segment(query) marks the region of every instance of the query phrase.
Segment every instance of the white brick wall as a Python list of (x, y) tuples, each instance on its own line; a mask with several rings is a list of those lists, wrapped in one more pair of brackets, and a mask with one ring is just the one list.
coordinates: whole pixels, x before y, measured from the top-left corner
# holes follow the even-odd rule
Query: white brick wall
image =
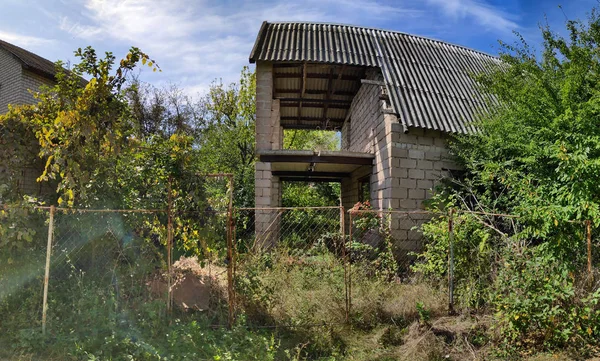
[(22, 82), (21, 87), (22, 91), (20, 101), (21, 104), (33, 104), (37, 102), (32, 93), (39, 92), (41, 85), (52, 86), (56, 83), (47, 78), (31, 72), (24, 70), (22, 73)]
[(22, 93), (22, 68), (20, 62), (9, 53), (2, 49), (0, 49), (0, 114), (5, 113), (8, 109), (8, 104), (21, 104), (24, 97)]
[[(37, 91), (41, 85), (53, 85), (54, 83), (48, 79), (37, 74), (22, 69), (21, 63), (9, 53), (0, 48), (0, 114), (5, 113), (8, 109), (8, 104), (32, 104), (36, 102), (32, 93), (28, 90)], [(37, 177), (43, 172), (43, 165), (39, 161), (32, 161), (31, 164), (24, 164), (19, 169), (9, 170), (0, 168), (0, 179), (10, 177), (16, 180), (17, 191), (22, 194), (26, 194), (35, 196), (52, 192), (51, 186), (46, 183), (42, 184), (36, 182)]]

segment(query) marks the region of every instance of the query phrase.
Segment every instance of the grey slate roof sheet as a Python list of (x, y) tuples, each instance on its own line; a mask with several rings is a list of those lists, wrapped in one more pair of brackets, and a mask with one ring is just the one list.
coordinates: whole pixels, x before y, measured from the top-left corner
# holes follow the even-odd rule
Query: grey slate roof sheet
[(55, 63), (40, 56), (17, 46), (4, 41), (0, 39), (0, 48), (4, 49), (10, 53), (15, 57), (26, 67), (52, 80), (53, 80), (56, 73)]
[(478, 110), (485, 110), (485, 100), (471, 76), (478, 73), (490, 71), (491, 67), (501, 63), (498, 58), (463, 47), (423, 37), (397, 32), (346, 25), (289, 22), (279, 23), (264, 22), (261, 28), (250, 56), (250, 61), (295, 62), (309, 62), (379, 67), (383, 74), (392, 106), (405, 126), (464, 133), (474, 131), (471, 124)]

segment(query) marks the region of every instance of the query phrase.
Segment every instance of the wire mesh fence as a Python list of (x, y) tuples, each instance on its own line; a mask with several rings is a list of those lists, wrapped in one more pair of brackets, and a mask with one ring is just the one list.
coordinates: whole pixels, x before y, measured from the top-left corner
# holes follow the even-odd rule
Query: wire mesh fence
[(46, 255), (48, 211), (30, 208), (0, 208), (0, 328), (10, 340), (15, 342), (21, 333), (40, 329), (42, 317), (42, 305), (44, 282), (44, 271)]
[[(235, 273), (236, 307), (237, 313), (247, 315), (249, 324), (271, 327), (306, 327), (314, 324), (323, 325), (323, 320), (331, 320), (333, 315), (334, 322), (345, 322), (347, 297), (345, 286), (346, 270), (344, 225), (344, 213), (341, 207), (322, 207), (320, 208), (282, 208), (240, 209), (235, 212), (236, 252)], [(323, 296), (331, 302), (322, 305)]]
[[(341, 207), (275, 208), (234, 208), (222, 198), (228, 194), (221, 181), (214, 181), (214, 188), (223, 192), (197, 208), (177, 207), (177, 199), (168, 200), (166, 209), (144, 210), (121, 210), (59, 209), (51, 207), (4, 208), (0, 210), (0, 326), (9, 336), (40, 329), (45, 323), (49, 336), (56, 337), (91, 332), (90, 337), (107, 336), (114, 327), (146, 327), (149, 319), (163, 322), (199, 313), (214, 326), (230, 326), (242, 316), (248, 327), (319, 327), (343, 323), (360, 316), (360, 311), (353, 311), (354, 303), (376, 302), (386, 296), (380, 291), (409, 278), (419, 251), (438, 252), (437, 259), (448, 259), (441, 267), (447, 270), (449, 308), (453, 307), (455, 286), (477, 292), (477, 284), (461, 285), (466, 278), (484, 284), (494, 277), (494, 263), (502, 257), (494, 252), (502, 238), (471, 236), (485, 222), (484, 231), (497, 235), (515, 233), (520, 225), (516, 217), (472, 212), (444, 213), (361, 210), (346, 211)], [(581, 263), (596, 261), (592, 239), (595, 228), (589, 223), (571, 225), (580, 241)], [(462, 293), (456, 295), (465, 304), (478, 295)], [(437, 249), (425, 248), (434, 238)]]

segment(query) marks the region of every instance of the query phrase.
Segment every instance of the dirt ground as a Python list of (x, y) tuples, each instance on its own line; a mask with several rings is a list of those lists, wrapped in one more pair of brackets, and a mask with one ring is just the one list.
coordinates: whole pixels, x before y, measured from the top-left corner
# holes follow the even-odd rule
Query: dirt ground
[[(182, 257), (174, 262), (171, 273), (173, 304), (177, 307), (183, 310), (189, 310), (204, 311), (210, 309), (215, 302), (221, 300), (226, 301), (227, 293), (227, 269), (213, 264), (207, 263), (203, 266), (193, 257)], [(167, 293), (168, 285), (168, 274), (162, 274), (156, 276), (148, 285), (152, 293), (156, 296), (162, 296)]]

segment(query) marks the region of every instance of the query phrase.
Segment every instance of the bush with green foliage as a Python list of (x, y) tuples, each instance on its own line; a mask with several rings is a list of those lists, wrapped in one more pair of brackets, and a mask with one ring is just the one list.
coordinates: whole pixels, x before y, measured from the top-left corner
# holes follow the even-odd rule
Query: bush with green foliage
[[(554, 349), (573, 346), (582, 351), (597, 345), (597, 291), (582, 286), (586, 262), (584, 223), (590, 220), (595, 233), (600, 222), (600, 113), (600, 59), (597, 54), (600, 44), (600, 14), (593, 8), (586, 21), (566, 21), (567, 35), (563, 36), (543, 25), (541, 51), (531, 48), (522, 37), (513, 45), (501, 43), (501, 63), (476, 77), (489, 103), (474, 125), (479, 130), (472, 134), (455, 135), (450, 140), (451, 151), (465, 171), (463, 179), (455, 179), (444, 187), (438, 197), (446, 201), (431, 205), (445, 212), (451, 207), (460, 211), (455, 217), (455, 268), (457, 292), (463, 306), (485, 306), (494, 308), (500, 342), (508, 350)], [(415, 269), (439, 281), (445, 274), (448, 248), (447, 219), (435, 218), (422, 229), (429, 241)], [(469, 211), (509, 214), (515, 218), (470, 213), (464, 214)]]
[(537, 247), (523, 250), (513, 247), (506, 248), (504, 258), (504, 264), (494, 282), (493, 304), (495, 309), (496, 326), (500, 333), (500, 343), (505, 346), (504, 351), (510, 352), (514, 349), (527, 348), (556, 350), (561, 349), (576, 349), (580, 355), (585, 355), (591, 346), (598, 346), (600, 338), (600, 289), (588, 293), (583, 282), (576, 282), (575, 275), (569, 265), (555, 256), (549, 244), (544, 244)]

